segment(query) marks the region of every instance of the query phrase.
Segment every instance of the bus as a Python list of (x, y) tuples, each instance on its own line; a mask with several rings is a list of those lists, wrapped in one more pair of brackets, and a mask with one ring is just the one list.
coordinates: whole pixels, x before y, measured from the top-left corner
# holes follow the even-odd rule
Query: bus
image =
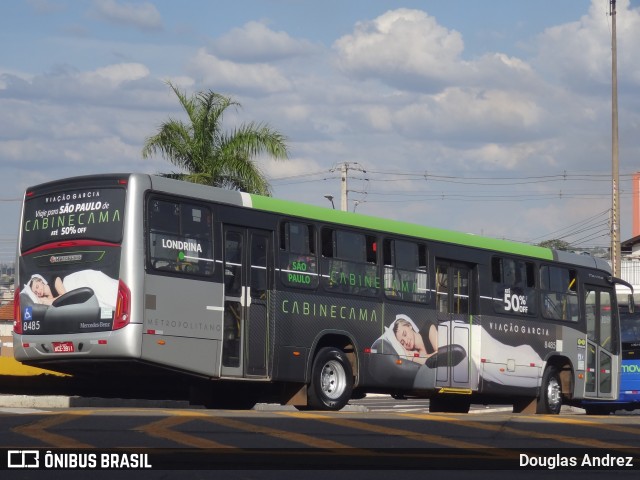
[(467, 412), (471, 403), (511, 403), (515, 412), (559, 413), (561, 406), (579, 404), (584, 400), (616, 400), (619, 389), (620, 328), (614, 287), (623, 281), (612, 277), (606, 261), (593, 257), (211, 187), (145, 174), (111, 174), (71, 178), (29, 187), (25, 193), (19, 230), (15, 300), (14, 355), (19, 362), (92, 380), (112, 378), (139, 382), (161, 382), (172, 373), (186, 379), (192, 400), (211, 408), (247, 408), (264, 401), (293, 405), (300, 409), (339, 410), (353, 398), (373, 392), (429, 398), (430, 411)]

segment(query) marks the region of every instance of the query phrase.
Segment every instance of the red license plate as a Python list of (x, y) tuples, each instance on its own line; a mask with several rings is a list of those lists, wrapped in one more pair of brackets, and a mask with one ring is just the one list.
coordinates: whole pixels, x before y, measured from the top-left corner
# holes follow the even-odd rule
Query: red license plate
[(54, 353), (71, 353), (75, 351), (74, 346), (72, 342), (53, 342), (52, 344)]

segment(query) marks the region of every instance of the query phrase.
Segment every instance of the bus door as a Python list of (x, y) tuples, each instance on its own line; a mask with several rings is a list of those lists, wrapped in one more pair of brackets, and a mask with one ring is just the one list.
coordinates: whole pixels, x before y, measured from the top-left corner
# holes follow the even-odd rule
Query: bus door
[(618, 324), (615, 320), (613, 314), (613, 295), (612, 291), (599, 288), (594, 286), (586, 285), (586, 298), (585, 307), (587, 331), (585, 396), (590, 397), (614, 399), (617, 393), (618, 363), (615, 356), (620, 353), (618, 348), (619, 340)]
[(268, 271), (271, 246), (271, 232), (240, 227), (224, 226), (224, 271), (225, 299), (221, 374), (226, 377), (245, 377), (258, 378), (267, 376), (268, 340), (268, 297), (270, 278)]
[(470, 341), (471, 337), (470, 322), (470, 294), (471, 270), (467, 266), (437, 259), (436, 264), (436, 301), (438, 321), (438, 347), (436, 387), (471, 388), (470, 361)]

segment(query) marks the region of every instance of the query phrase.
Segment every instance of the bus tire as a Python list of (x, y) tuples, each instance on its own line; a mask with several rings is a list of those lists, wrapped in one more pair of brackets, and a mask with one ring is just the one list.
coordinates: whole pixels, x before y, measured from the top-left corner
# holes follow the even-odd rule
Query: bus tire
[(541, 386), (537, 404), (536, 413), (541, 414), (559, 414), (562, 406), (562, 398), (560, 378), (556, 367), (552, 366), (548, 366), (543, 374)]
[(325, 347), (320, 350), (316, 356), (313, 363), (307, 401), (309, 409), (324, 410), (341, 410), (350, 399), (353, 388), (353, 375), (351, 365), (344, 352), (338, 349), (330, 347)]

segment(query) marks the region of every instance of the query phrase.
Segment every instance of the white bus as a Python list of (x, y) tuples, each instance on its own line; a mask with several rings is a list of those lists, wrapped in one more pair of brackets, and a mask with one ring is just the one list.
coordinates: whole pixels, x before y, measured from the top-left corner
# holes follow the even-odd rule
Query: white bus
[(615, 401), (619, 392), (620, 332), (614, 280), (605, 261), (592, 257), (295, 203), (141, 174), (82, 176), (35, 186), (26, 190), (21, 218), (16, 281), (14, 350), (17, 361), (86, 378), (126, 377), (143, 383), (175, 371), (191, 385), (195, 399), (211, 407), (245, 408), (266, 399), (305, 408), (333, 410), (342, 408), (352, 396), (372, 392), (429, 397), (431, 411), (467, 411), (472, 403), (513, 403), (515, 411), (559, 412), (562, 403), (579, 405), (584, 399)]

